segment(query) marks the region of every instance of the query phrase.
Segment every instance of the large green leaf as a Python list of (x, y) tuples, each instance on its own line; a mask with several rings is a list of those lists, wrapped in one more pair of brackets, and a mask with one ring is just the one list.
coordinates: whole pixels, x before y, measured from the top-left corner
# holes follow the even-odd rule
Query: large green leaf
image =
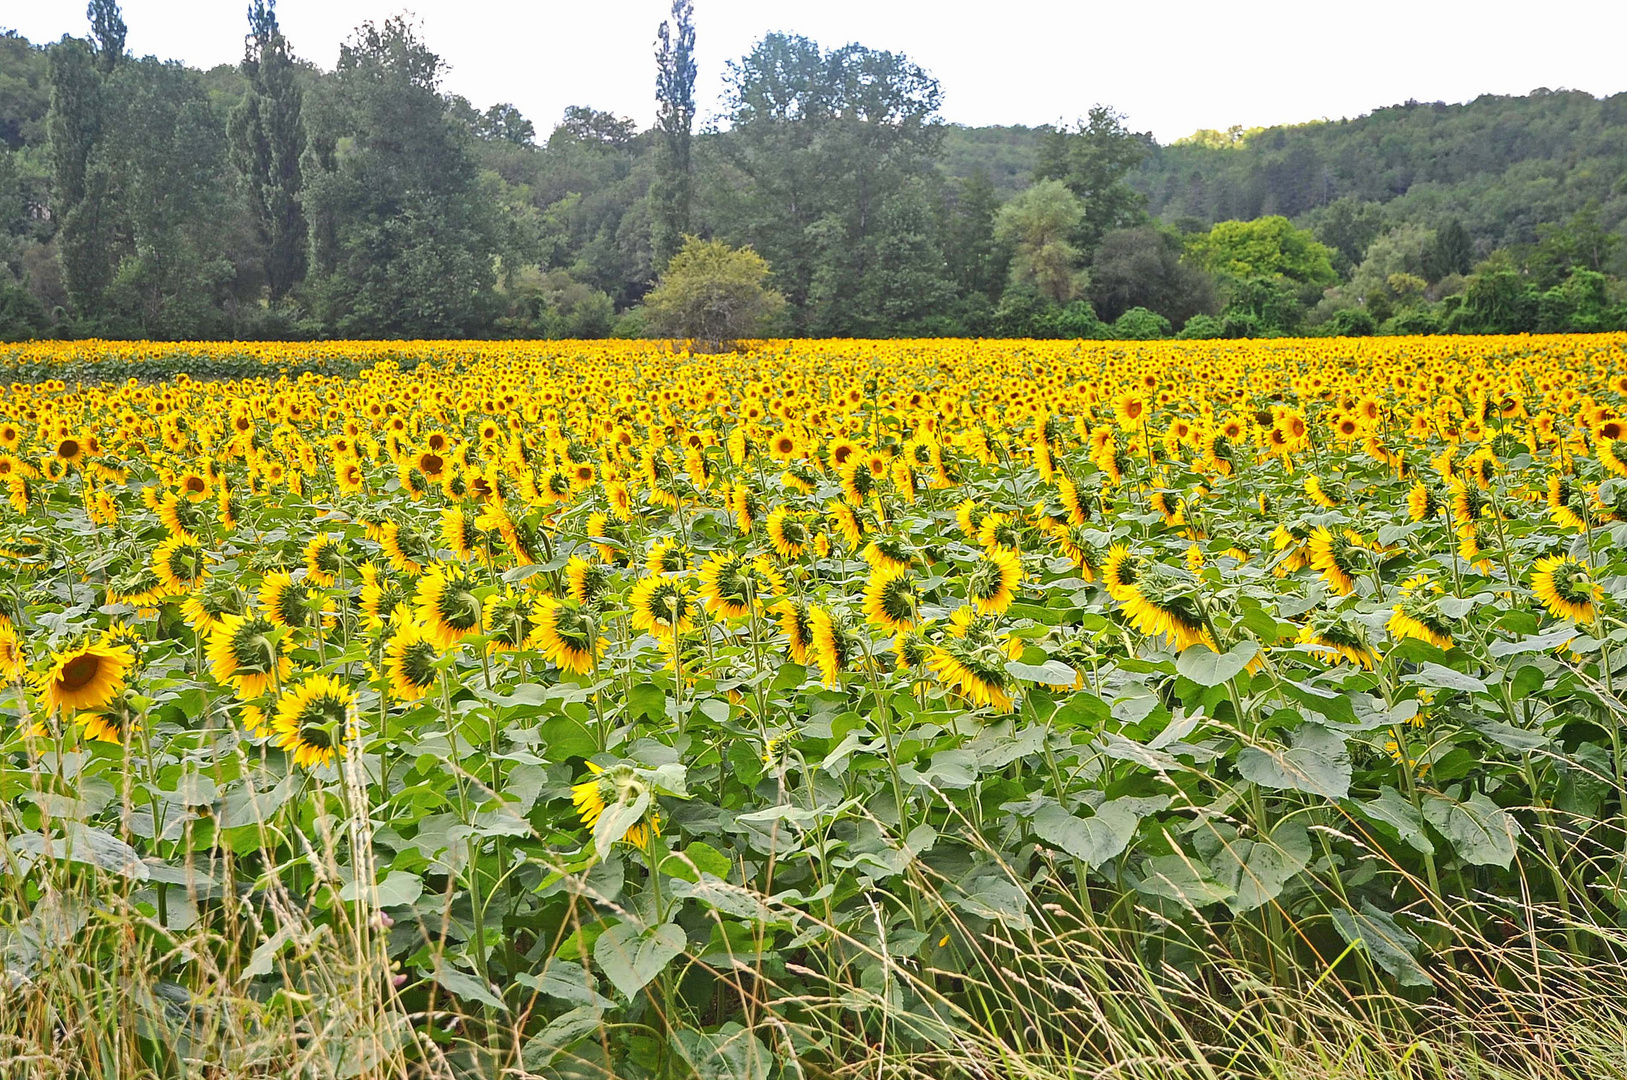
[(1229, 830), (1197, 834), (1200, 851), (1207, 848), (1206, 861), (1216, 881), (1230, 889), (1234, 894), (1225, 901), (1234, 912), (1241, 913), (1261, 906), (1276, 898), (1282, 891), (1286, 883), (1305, 868), (1311, 857), (1311, 843), (1304, 823), (1297, 817), (1278, 824), (1268, 838), (1255, 840), (1239, 838)]
[(1141, 866), (1142, 881), (1136, 886), (1140, 892), (1177, 902), (1184, 907), (1194, 910), (1216, 903), (1230, 901), (1234, 894), (1232, 888), (1216, 880), (1204, 864), (1179, 853), (1147, 859)]
[(686, 944), (686, 937), (682, 928), (672, 922), (649, 928), (641, 928), (630, 922), (622, 922), (611, 927), (602, 934), (594, 944), (594, 958), (620, 992), (629, 999), (660, 974), (674, 958), (681, 954)]
[(1143, 817), (1168, 807), (1168, 797), (1146, 798), (1122, 797), (1102, 804), (1088, 818), (1072, 814), (1054, 800), (1047, 799), (1033, 817), (1034, 832), (1041, 840), (1092, 867), (1100, 866), (1122, 853)]
[(1425, 829), (1423, 819), (1417, 808), (1393, 787), (1384, 786), (1376, 799), (1356, 804), (1358, 811), (1369, 820), (1387, 826), (1400, 839), (1421, 853), (1433, 854), (1434, 846)]
[(1333, 925), (1347, 943), (1360, 945), (1376, 965), (1393, 976), (1403, 986), (1431, 986), (1433, 982), (1414, 956), (1420, 944), (1417, 937), (1397, 923), (1393, 917), (1363, 901), (1358, 911), (1340, 910), (1332, 913)]
[(1478, 865), (1493, 865), (1505, 869), (1511, 865), (1515, 852), (1515, 839), (1519, 827), (1512, 817), (1478, 790), (1462, 803), (1435, 793), (1429, 795), (1423, 805), (1425, 818), (1453, 844), (1454, 849), (1465, 861)]
[(1304, 724), (1293, 732), (1291, 748), (1246, 747), (1238, 753), (1237, 770), (1243, 777), (1263, 787), (1278, 790), (1295, 790), (1323, 796), (1330, 799), (1342, 799), (1347, 796), (1352, 775), (1351, 761), (1345, 746), (1345, 737), (1316, 724)]
[(1256, 642), (1245, 640), (1221, 655), (1202, 644), (1195, 644), (1183, 650), (1176, 660), (1177, 672), (1191, 681), (1205, 687), (1217, 686), (1227, 682), (1246, 669), (1259, 650)]

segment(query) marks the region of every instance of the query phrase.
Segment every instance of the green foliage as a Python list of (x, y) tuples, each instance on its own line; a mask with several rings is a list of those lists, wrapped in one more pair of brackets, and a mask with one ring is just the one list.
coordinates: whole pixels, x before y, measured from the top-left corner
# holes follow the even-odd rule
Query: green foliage
[(301, 159), (307, 142), (301, 115), (303, 94), (295, 75), (294, 63), (275, 16), (275, 0), (256, 0), (249, 10), (250, 34), (241, 70), (248, 83), (242, 99), (230, 114), (227, 127), (232, 162), (243, 181), (262, 250), (268, 297), (273, 303), (287, 295), (303, 276), (306, 252), (306, 225), (300, 202), (302, 186)]
[(995, 220), (995, 239), (1011, 249), (1011, 281), (1018, 289), (1029, 290), (1059, 305), (1067, 303), (1083, 291), (1086, 279), (1079, 269), (1080, 252), (1071, 239), (1084, 221), (1085, 206), (1061, 180), (1051, 179), (1038, 182), (1002, 206)]
[(650, 331), (660, 336), (692, 340), (711, 348), (725, 347), (741, 339), (765, 336), (785, 309), (785, 299), (768, 285), (770, 270), (767, 261), (750, 249), (735, 249), (720, 241), (706, 241), (690, 236), (663, 272), (655, 288), (645, 297), (645, 314)]
[(657, 104), (657, 157), (650, 195), (652, 206), (652, 257), (655, 268), (664, 268), (690, 231), (690, 208), (693, 186), (692, 163), (692, 130), (695, 113), (694, 86), (698, 70), (694, 59), (695, 35), (692, 0), (673, 0), (670, 21), (662, 21), (658, 32), (656, 96)]
[(496, 234), (494, 209), (479, 184), (467, 128), (448, 121), (438, 89), (443, 63), (399, 16), (380, 25), (365, 23), (342, 49), (332, 88), (340, 109), (318, 120), (316, 169), (305, 168), (306, 208), (313, 230), (310, 296), (319, 318), (345, 336), (369, 336), (393, 333), (417, 337), (462, 336), (486, 324), (492, 315)]
[(1260, 278), (1281, 278), (1300, 285), (1329, 286), (1339, 280), (1331, 264), (1331, 252), (1308, 230), (1297, 228), (1283, 216), (1270, 216), (1248, 221), (1224, 221), (1217, 224), (1207, 233), (1192, 237), (1188, 242), (1188, 250), (1198, 263), (1213, 273), (1239, 279)]
[(1125, 340), (1158, 340), (1169, 337), (1171, 333), (1171, 325), (1170, 320), (1143, 307), (1134, 307), (1122, 313), (1112, 324), (1112, 337)]
[(1081, 201), (1082, 211), (1072, 237), (1082, 251), (1091, 252), (1109, 230), (1135, 223), (1145, 201), (1124, 179), (1145, 154), (1151, 137), (1134, 133), (1123, 126), (1124, 116), (1098, 103), (1071, 129), (1045, 129), (1039, 144), (1034, 170), (1035, 182), (1060, 181)]

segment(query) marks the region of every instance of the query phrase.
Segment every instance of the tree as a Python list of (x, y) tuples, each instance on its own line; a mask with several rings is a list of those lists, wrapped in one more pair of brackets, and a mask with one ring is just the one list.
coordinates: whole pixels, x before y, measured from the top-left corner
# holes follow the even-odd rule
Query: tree
[(1604, 227), (1599, 218), (1599, 206), (1590, 202), (1563, 223), (1551, 222), (1537, 226), (1539, 241), (1527, 261), (1527, 268), (1540, 286), (1549, 287), (1565, 281), (1574, 269), (1584, 269), (1602, 273), (1621, 242), (1621, 236)]
[(1182, 239), (1149, 225), (1110, 231), (1103, 239), (1090, 270), (1090, 297), (1095, 310), (1103, 319), (1112, 320), (1134, 307), (1145, 307), (1180, 326), (1197, 313), (1214, 314), (1219, 307), (1214, 281), (1204, 270), (1182, 259)]
[(1536, 286), (1526, 280), (1507, 257), (1496, 256), (1480, 266), (1470, 280), (1461, 304), (1448, 317), (1446, 329), (1450, 333), (1481, 333), (1508, 334), (1529, 332), (1536, 328), (1539, 316), (1540, 294)]
[(90, 0), (87, 9), (87, 17), (91, 24), (93, 49), (98, 69), (105, 75), (111, 74), (124, 58), (124, 47), (127, 29), (122, 17), (120, 6), (115, 0)]
[(1090, 109), (1085, 120), (1079, 121), (1073, 130), (1049, 129), (1038, 149), (1034, 173), (1035, 181), (1060, 180), (1081, 202), (1083, 210), (1074, 235), (1070, 239), (1085, 252), (1093, 251), (1108, 230), (1135, 222), (1145, 200), (1124, 181), (1127, 174), (1144, 156), (1152, 137), (1131, 132), (1123, 123), (1124, 117), (1105, 105), (1098, 104)]
[(494, 207), (469, 151), (473, 136), (467, 125), (450, 118), (438, 90), (443, 61), (427, 48), (404, 18), (395, 17), (380, 25), (365, 22), (342, 48), (333, 80), (334, 104), (307, 159), (305, 204), (312, 228), (312, 298), (314, 308), (332, 332), (344, 335), (463, 336), (480, 332), (495, 314), (495, 259), (499, 248)]
[(1004, 287), (1010, 255), (995, 238), (995, 218), (1000, 206), (998, 196), (986, 170), (979, 168), (961, 184), (949, 216), (946, 251), (950, 276), (961, 294), (979, 294), (996, 301)]
[(1329, 249), (1315, 239), (1311, 231), (1295, 227), (1283, 216), (1271, 216), (1248, 221), (1224, 221), (1217, 224), (1207, 233), (1189, 240), (1191, 253), (1211, 272), (1241, 279), (1260, 277), (1280, 277), (1301, 285), (1320, 287), (1332, 285), (1339, 279), (1332, 266)]
[(1433, 243), (1425, 258), (1426, 276), (1432, 283), (1453, 274), (1467, 274), (1472, 267), (1474, 250), (1472, 238), (1460, 220), (1452, 218), (1435, 231)]
[(84, 315), (94, 313), (112, 276), (111, 208), (106, 205), (110, 179), (106, 166), (99, 163), (95, 156), (102, 133), (104, 104), (104, 76), (96, 65), (96, 56), (85, 42), (66, 36), (50, 50), (51, 102), (47, 122), (52, 179), (52, 214), (59, 223), (58, 240), (65, 285), (72, 308)]
[(687, 237), (645, 299), (644, 308), (650, 327), (656, 334), (695, 341), (710, 349), (724, 348), (739, 340), (764, 335), (785, 310), (785, 297), (767, 286), (772, 269), (762, 257), (748, 248), (733, 248), (720, 241)]
[(890, 196), (880, 209), (871, 270), (866, 278), (863, 305), (885, 337), (895, 334), (910, 335), (928, 329), (928, 321), (944, 314), (955, 292), (944, 253), (937, 239), (936, 222), (923, 184), (916, 180)]
[(302, 93), (295, 76), (295, 67), (277, 21), (274, 0), (253, 0), (248, 10), (250, 31), (241, 70), (248, 83), (242, 100), (232, 111), (228, 119), (231, 159), (242, 180), (260, 242), (269, 297), (273, 302), (282, 299), (302, 277), (305, 267), (307, 227), (300, 203), (303, 181), (300, 162), (307, 142), (301, 116)]
[(937, 114), (942, 92), (936, 80), (905, 56), (852, 45), (826, 52), (808, 38), (770, 33), (742, 60), (730, 64), (727, 79), (730, 127), (712, 143), (719, 157), (711, 196), (715, 218), (729, 224), (722, 232), (732, 241), (748, 243), (774, 266), (777, 285), (800, 311), (817, 287), (855, 288), (867, 273), (879, 207), (911, 178), (926, 175), (942, 136)]
[(673, 256), (690, 226), (690, 206), (693, 188), (691, 153), (692, 129), (695, 112), (694, 87), (698, 70), (694, 58), (695, 36), (692, 0), (673, 0), (670, 21), (662, 21), (658, 32), (656, 96), (658, 141), (655, 177), (650, 192), (652, 207), (652, 248), (654, 265), (661, 268)]
[(1012, 248), (1011, 277), (1014, 284), (1029, 289), (1056, 304), (1066, 304), (1082, 291), (1084, 283), (1078, 268), (1079, 252), (1070, 240), (1084, 215), (1084, 208), (1077, 196), (1060, 180), (1050, 179), (1037, 182), (1003, 206), (995, 220), (995, 237)]

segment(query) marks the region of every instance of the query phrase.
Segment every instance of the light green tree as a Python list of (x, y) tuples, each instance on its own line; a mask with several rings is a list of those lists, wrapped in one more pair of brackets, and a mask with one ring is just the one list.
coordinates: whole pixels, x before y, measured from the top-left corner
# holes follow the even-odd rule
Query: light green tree
[(690, 236), (674, 256), (643, 303), (648, 327), (657, 335), (694, 341), (701, 347), (714, 350), (731, 346), (737, 340), (765, 335), (785, 310), (786, 299), (766, 284), (772, 271), (767, 261), (750, 248), (733, 248), (718, 240), (704, 240)]
[(1027, 288), (1059, 304), (1066, 304), (1084, 291), (1086, 282), (1079, 268), (1080, 253), (1069, 239), (1082, 220), (1084, 209), (1082, 202), (1062, 181), (1053, 179), (1036, 183), (1002, 206), (995, 220), (995, 236), (999, 242), (1009, 245), (1012, 251), (1011, 275), (1014, 285)]
[(1208, 233), (1195, 236), (1189, 241), (1189, 250), (1207, 270), (1234, 278), (1279, 277), (1307, 286), (1331, 286), (1339, 280), (1331, 261), (1332, 252), (1308, 230), (1297, 228), (1283, 216), (1270, 216), (1248, 221), (1225, 221), (1217, 223)]

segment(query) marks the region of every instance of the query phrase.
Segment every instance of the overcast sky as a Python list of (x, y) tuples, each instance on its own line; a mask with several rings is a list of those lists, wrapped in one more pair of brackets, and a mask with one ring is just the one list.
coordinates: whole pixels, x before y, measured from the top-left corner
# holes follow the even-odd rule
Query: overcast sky
[[(1130, 126), (1167, 142), (1197, 130), (1352, 116), (1411, 98), (1457, 102), (1485, 93), (1524, 93), (1537, 87), (1582, 89), (1601, 95), (1627, 90), (1627, 0), (1564, 0), (1515, 6), (1505, 0), (1337, 3), (1267, 0), (1165, 0), (1152, 4), (1014, 0), (976, 4), (942, 0), (816, 0), (780, 4), (761, 0), (695, 0), (702, 117), (717, 114), (724, 66), (768, 31), (795, 32), (830, 47), (856, 41), (870, 47), (904, 52), (935, 75), (944, 87), (944, 119), (972, 125), (1070, 121), (1100, 101), (1126, 112)], [(445, 87), (480, 105), (512, 101), (546, 134), (569, 104), (585, 104), (649, 122), (654, 117), (652, 40), (671, 0), (528, 0), (506, 4), (487, 0), (282, 0), (277, 11), (296, 53), (331, 69), (341, 42), (358, 23), (409, 10), (421, 21), (425, 39), (449, 64)], [(204, 67), (241, 58), (247, 0), (124, 0), (129, 50)], [(38, 42), (87, 31), (84, 0), (4, 0), (0, 23)]]

